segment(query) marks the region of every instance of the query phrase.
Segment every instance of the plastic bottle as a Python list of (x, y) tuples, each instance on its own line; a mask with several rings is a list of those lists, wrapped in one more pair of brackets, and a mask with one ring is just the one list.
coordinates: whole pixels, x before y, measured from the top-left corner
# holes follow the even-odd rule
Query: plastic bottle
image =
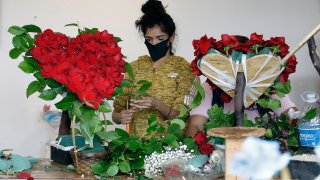
[[(307, 91), (303, 93), (302, 92), (301, 96), (305, 104), (301, 112), (299, 119), (299, 127), (298, 125), (299, 134), (300, 144), (304, 153), (313, 153), (314, 146), (315, 147), (320, 146), (320, 102), (318, 101), (319, 97), (320, 96), (316, 93), (311, 91)], [(309, 116), (311, 111), (315, 113), (315, 116)]]

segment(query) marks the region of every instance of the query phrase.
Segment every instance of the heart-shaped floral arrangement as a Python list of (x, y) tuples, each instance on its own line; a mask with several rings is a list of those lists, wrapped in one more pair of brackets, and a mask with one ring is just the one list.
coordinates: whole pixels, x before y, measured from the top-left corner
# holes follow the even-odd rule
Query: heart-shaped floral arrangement
[(192, 62), (193, 73), (199, 76), (204, 74), (207, 78), (207, 81), (213, 89), (218, 88), (222, 90), (221, 99), (225, 102), (229, 102), (234, 97), (234, 93), (236, 81), (236, 76), (239, 71), (244, 72), (246, 79), (245, 95), (244, 104), (246, 108), (255, 102), (259, 103), (262, 107), (274, 109), (280, 107), (280, 102), (270, 97), (275, 93), (281, 97), (290, 92), (291, 88), (288, 78), (289, 74), (294, 73), (297, 62), (295, 56), (291, 56), (283, 65), (281, 59), (289, 53), (289, 47), (285, 42), (285, 37), (273, 37), (268, 40), (264, 40), (262, 35), (254, 33), (248, 38), (241, 36), (229, 35), (225, 34), (221, 35), (221, 40), (217, 41), (213, 38), (209, 38), (205, 35), (198, 40), (193, 40), (194, 52), (195, 58)]
[[(54, 105), (59, 109), (68, 110), (70, 116), (75, 116), (77, 121), (80, 122), (81, 132), (92, 146), (93, 135), (98, 133), (103, 130), (102, 122), (97, 112), (111, 112), (111, 108), (105, 100), (110, 99), (115, 95), (115, 88), (121, 84), (125, 70), (125, 62), (118, 43), (121, 39), (111, 34), (106, 30), (100, 31), (96, 28), (86, 28), (82, 30), (78, 27), (79, 34), (75, 37), (69, 37), (65, 34), (54, 32), (50, 29), (43, 31), (38, 27), (34, 25), (27, 25), (22, 27), (16, 26), (11, 26), (8, 31), (14, 35), (12, 42), (14, 47), (9, 54), (12, 59), (16, 59), (23, 53), (23, 60), (18, 67), (27, 73), (32, 73), (37, 79), (30, 83), (27, 89), (27, 97), (36, 92), (40, 92), (39, 97), (45, 100), (54, 100), (59, 93), (63, 96), (62, 100)], [(70, 24), (67, 26), (78, 26), (75, 24)]]
[(114, 92), (114, 89), (122, 82), (125, 62), (122, 58), (121, 50), (112, 34), (109, 34), (106, 30), (101, 32), (98, 31), (93, 34), (89, 33), (89, 34), (82, 33), (74, 38), (68, 38), (65, 34), (55, 33), (50, 29), (46, 29), (43, 33), (39, 33), (35, 41), (35, 46), (30, 51), (30, 55), (37, 61), (40, 68), (40, 74), (45, 78), (51, 78), (62, 84), (68, 89), (76, 94), (82, 102), (86, 101), (93, 105), (97, 109), (105, 98), (111, 98)]

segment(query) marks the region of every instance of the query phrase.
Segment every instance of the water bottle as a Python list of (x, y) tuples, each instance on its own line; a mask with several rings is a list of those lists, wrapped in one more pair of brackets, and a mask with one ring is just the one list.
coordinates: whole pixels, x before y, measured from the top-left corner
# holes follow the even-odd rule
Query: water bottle
[(301, 112), (299, 119), (299, 123), (298, 128), (299, 134), (300, 144), (302, 147), (301, 149), (306, 153), (313, 153), (314, 146), (315, 147), (320, 146), (320, 104), (318, 100), (320, 96), (316, 93), (311, 91), (307, 91), (303, 93), (302, 92), (301, 96), (305, 104)]

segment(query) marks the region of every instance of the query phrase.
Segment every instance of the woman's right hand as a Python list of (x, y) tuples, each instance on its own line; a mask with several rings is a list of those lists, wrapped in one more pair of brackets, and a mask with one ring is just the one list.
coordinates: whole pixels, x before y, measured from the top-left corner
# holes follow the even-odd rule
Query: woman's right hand
[(119, 113), (121, 124), (127, 124), (131, 123), (133, 116), (134, 113), (138, 111), (134, 109), (127, 109), (129, 110), (124, 110)]

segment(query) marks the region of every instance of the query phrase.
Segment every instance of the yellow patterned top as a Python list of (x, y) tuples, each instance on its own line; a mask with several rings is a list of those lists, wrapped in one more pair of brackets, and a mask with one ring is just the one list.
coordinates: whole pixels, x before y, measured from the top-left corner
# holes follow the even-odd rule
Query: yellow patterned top
[[(181, 106), (184, 102), (185, 95), (188, 95), (195, 77), (191, 70), (190, 63), (183, 58), (178, 56), (172, 56), (166, 60), (155, 69), (153, 67), (151, 58), (146, 55), (138, 58), (138, 60), (132, 62), (131, 65), (133, 72), (135, 75), (135, 81), (146, 80), (152, 83), (151, 88), (147, 92), (152, 96), (159, 99), (167, 105), (171, 107), (175, 110), (179, 110)], [(130, 135), (136, 135), (140, 137), (144, 135), (148, 126), (148, 120), (150, 116), (150, 113), (152, 113), (156, 116), (160, 123), (164, 125), (165, 129), (167, 128), (166, 123), (164, 123), (164, 115), (157, 110), (153, 109), (145, 109), (134, 114), (133, 119), (130, 125)], [(113, 104), (115, 112), (120, 112), (126, 108), (127, 96), (117, 96)]]

